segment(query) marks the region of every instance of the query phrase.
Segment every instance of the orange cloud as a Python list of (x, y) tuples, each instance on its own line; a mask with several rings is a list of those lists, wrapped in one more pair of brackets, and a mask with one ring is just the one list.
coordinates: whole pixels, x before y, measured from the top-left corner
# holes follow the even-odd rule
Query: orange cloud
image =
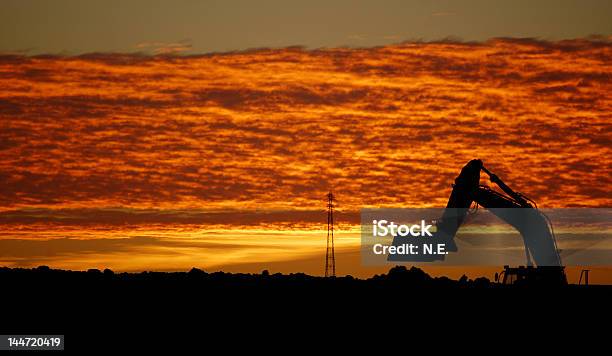
[[(476, 156), (513, 187), (547, 207), (611, 207), (611, 73), (612, 47), (607, 39), (582, 39), (554, 42), (525, 39), (497, 39), (482, 43), (441, 42), (404, 44), (374, 48), (306, 50), (298, 47), (186, 56), (160, 56), (140, 54), (92, 54), (73, 57), (0, 55), (0, 210), (22, 212), (34, 208), (57, 214), (67, 210), (87, 214), (104, 214), (104, 208), (227, 211), (320, 211), (327, 190), (334, 189), (345, 211), (354, 213), (364, 206), (427, 207), (445, 205), (454, 178), (464, 163)], [(287, 218), (272, 214), (279, 224), (316, 224), (312, 215)], [(4, 219), (3, 224), (23, 226), (24, 222)], [(237, 214), (228, 224), (246, 218)]]
[(192, 45), (189, 40), (184, 40), (179, 42), (147, 42), (141, 43), (136, 46), (136, 49), (148, 52), (157, 55), (163, 55), (178, 54), (186, 52), (192, 50)]
[(0, 75), (3, 79), (0, 100), (2, 148), (0, 170), (5, 182), (0, 193), (0, 205), (5, 208), (28, 207), (97, 207), (102, 206), (199, 208), (314, 208), (320, 206), (321, 196), (332, 186), (342, 198), (344, 206), (354, 210), (364, 205), (437, 206), (444, 204), (450, 183), (463, 163), (478, 156), (514, 186), (546, 206), (609, 206), (610, 164), (610, 43), (582, 40), (555, 42), (502, 39), (483, 43), (413, 43), (369, 49), (336, 49), (308, 51), (296, 48), (178, 57), (108, 54), (67, 57), (42, 56), (38, 57), (1, 56)]

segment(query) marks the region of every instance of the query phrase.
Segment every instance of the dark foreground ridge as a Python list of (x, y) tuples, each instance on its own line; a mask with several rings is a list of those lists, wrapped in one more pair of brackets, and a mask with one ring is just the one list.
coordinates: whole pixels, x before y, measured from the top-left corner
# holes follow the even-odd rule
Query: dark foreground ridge
[(416, 267), (394, 267), (387, 274), (377, 275), (368, 279), (358, 279), (350, 276), (329, 278), (309, 276), (301, 273), (285, 275), (268, 273), (254, 274), (208, 273), (195, 268), (187, 272), (163, 272), (115, 273), (110, 270), (68, 271), (51, 269), (43, 266), (34, 269), (0, 268), (2, 314), (1, 333), (84, 333), (90, 335), (102, 335), (92, 330), (141, 330), (162, 325), (166, 328), (184, 325), (214, 325), (217, 330), (224, 327), (260, 328), (263, 322), (273, 322), (278, 327), (285, 325), (307, 325), (308, 320), (323, 318), (332, 315), (337, 320), (361, 320), (354, 323), (366, 323), (365, 319), (381, 322), (399, 322), (447, 319), (449, 314), (464, 313), (463, 318), (470, 318), (478, 308), (488, 312), (503, 310), (506, 317), (514, 315), (509, 308), (522, 311), (516, 316), (548, 314), (554, 316), (559, 315), (560, 305), (596, 306), (598, 302), (607, 304), (612, 296), (612, 286), (562, 286), (538, 285), (506, 286), (494, 283), (485, 278), (452, 280), (445, 277), (432, 277)]
[(374, 290), (381, 292), (398, 289), (417, 290), (421, 293), (428, 293), (433, 290), (487, 290), (508, 291), (529, 289), (534, 290), (549, 290), (584, 291), (589, 290), (612, 291), (612, 286), (602, 285), (579, 286), (575, 285), (558, 286), (539, 283), (527, 283), (511, 285), (503, 285), (482, 277), (471, 280), (464, 276), (457, 281), (446, 277), (432, 277), (417, 267), (394, 266), (387, 274), (377, 275), (367, 279), (361, 279), (350, 276), (336, 277), (326, 277), (312, 276), (302, 273), (283, 274), (279, 273), (271, 274), (266, 270), (259, 274), (214, 272), (209, 273), (194, 267), (188, 272), (162, 272), (116, 273), (109, 269), (102, 271), (95, 269), (79, 271), (52, 269), (44, 265), (31, 269), (0, 267), (0, 284), (17, 295), (30, 291), (38, 291), (47, 294), (51, 291), (59, 295), (74, 291), (119, 292), (126, 296), (149, 292), (165, 293), (199, 291), (209, 295), (226, 294), (238, 290), (245, 293), (254, 292), (262, 293), (282, 291), (287, 292), (304, 291), (333, 290), (339, 292), (343, 290)]
[(394, 266), (387, 274), (375, 275), (367, 279), (355, 278), (349, 275), (340, 277), (328, 277), (312, 276), (302, 273), (283, 274), (279, 273), (271, 274), (266, 270), (259, 274), (245, 273), (207, 272), (194, 267), (188, 272), (154, 272), (146, 271), (134, 273), (125, 272), (116, 273), (109, 269), (102, 271), (95, 269), (79, 271), (52, 269), (47, 266), (41, 266), (31, 269), (0, 267), (0, 281), (2, 285), (28, 289), (38, 287), (69, 288), (86, 288), (160, 288), (173, 287), (217, 290), (222, 288), (258, 289), (279, 288), (291, 289), (314, 288), (393, 288), (397, 287), (413, 289), (418, 288), (468, 289), (487, 289), (508, 290), (530, 288), (540, 289), (553, 287), (571, 290), (586, 290), (591, 289), (612, 290), (612, 286), (602, 285), (579, 286), (575, 285), (561, 286), (554, 286), (531, 283), (508, 285), (493, 282), (485, 277), (479, 277), (472, 280), (465, 275), (458, 280), (454, 280), (447, 277), (432, 277), (417, 267)]
[(153, 272), (147, 271), (132, 273), (128, 272), (116, 273), (109, 269), (102, 270), (92, 269), (85, 271), (79, 271), (52, 269), (47, 266), (40, 266), (32, 269), (0, 267), (0, 282), (12, 285), (51, 284), (55, 285), (62, 284), (66, 287), (72, 287), (74, 283), (85, 284), (89, 286), (98, 285), (109, 287), (123, 287), (131, 285), (138, 285), (142, 287), (151, 287), (167, 285), (203, 288), (229, 287), (233, 288), (304, 287), (328, 287), (389, 286), (399, 283), (414, 287), (445, 287), (483, 288), (496, 286), (483, 276), (472, 281), (465, 276), (458, 280), (453, 280), (447, 277), (432, 277), (417, 267), (410, 267), (398, 266), (391, 268), (387, 274), (377, 275), (367, 279), (361, 279), (350, 276), (336, 277), (327, 277), (313, 276), (302, 273), (283, 274), (279, 273), (270, 274), (266, 269), (259, 274), (253, 273), (236, 273), (216, 272), (210, 273), (194, 267), (188, 272)]

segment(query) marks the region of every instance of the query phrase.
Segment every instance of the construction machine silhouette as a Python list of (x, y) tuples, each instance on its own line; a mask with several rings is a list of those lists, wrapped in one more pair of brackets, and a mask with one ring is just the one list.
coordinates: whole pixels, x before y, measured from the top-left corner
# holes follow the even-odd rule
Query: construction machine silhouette
[[(485, 208), (502, 220), (514, 227), (521, 234), (525, 249), (527, 265), (513, 268), (504, 265), (504, 271), (496, 275), (497, 280), (505, 284), (523, 283), (552, 284), (567, 284), (567, 280), (556, 243), (552, 224), (545, 214), (538, 209), (536, 203), (522, 194), (513, 190), (496, 175), (485, 168), (481, 160), (475, 159), (465, 165), (455, 180), (446, 208), (436, 223), (437, 230), (434, 236), (439, 242), (446, 244), (446, 250), (452, 252), (459, 251), (454, 239), (460, 226), (464, 223), (473, 203)], [(505, 194), (500, 193), (486, 186), (479, 184), (481, 171), (488, 175), (490, 181), (498, 186)], [(413, 256), (389, 255), (389, 261), (414, 261)], [(444, 260), (444, 255), (421, 257), (420, 261)], [(392, 245), (398, 245), (402, 243), (400, 237), (396, 236)]]

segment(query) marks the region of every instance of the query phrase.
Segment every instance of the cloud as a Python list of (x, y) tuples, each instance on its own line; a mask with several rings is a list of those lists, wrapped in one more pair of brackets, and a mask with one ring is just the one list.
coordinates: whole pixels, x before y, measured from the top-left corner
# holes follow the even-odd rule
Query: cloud
[[(0, 223), (4, 226), (24, 226), (34, 224), (53, 224), (57, 226), (83, 226), (110, 226), (160, 224), (172, 224), (195, 225), (211, 228), (227, 226), (234, 228), (255, 227), (265, 227), (273, 225), (283, 225), (287, 228), (317, 225), (321, 228), (321, 222), (326, 213), (322, 210), (237, 210), (233, 209), (217, 211), (210, 211), (199, 209), (177, 210), (142, 209), (110, 208), (85, 208), (81, 209), (30, 209), (8, 210), (0, 212)], [(359, 224), (359, 211), (340, 211), (335, 218), (343, 224)]]
[(146, 42), (140, 43), (136, 45), (136, 49), (152, 53), (155, 55), (168, 55), (181, 54), (192, 50), (193, 47), (190, 40), (185, 40), (177, 42)]
[(173, 56), (101, 53), (78, 56), (0, 56), (0, 111), (3, 121), (0, 132), (0, 211), (30, 208), (77, 209), (94, 222), (97, 218), (85, 210), (112, 207), (171, 210), (200, 209), (318, 211), (329, 188), (336, 190), (344, 210), (357, 212), (361, 206), (444, 206), (450, 191), (450, 185), (464, 163), (478, 156), (508, 183), (545, 206), (611, 206), (612, 200), (603, 187), (611, 185), (609, 102), (611, 45), (602, 39), (550, 42), (533, 39), (495, 39), (482, 43), (464, 43), (455, 41), (411, 42), (373, 48), (340, 48), (309, 50), (301, 48), (265, 49), (217, 54)]
[(68, 269), (111, 268), (121, 270), (142, 270), (143, 266), (149, 266), (148, 269), (160, 269), (189, 268), (193, 266), (211, 266), (244, 263), (246, 258), (253, 262), (261, 260), (262, 256), (269, 256), (267, 260), (274, 261), (282, 260), (281, 254), (275, 256), (271, 253), (277, 250), (289, 252), (284, 257), (289, 259), (293, 257), (299, 258), (313, 253), (307, 246), (302, 246), (302, 251), (286, 251), (287, 246), (282, 246), (282, 241), (276, 246), (265, 243), (257, 244), (249, 243), (247, 239), (224, 241), (217, 239), (198, 239), (137, 236), (124, 238), (98, 238), (92, 239), (70, 238), (40, 239), (0, 239), (0, 263), (5, 266), (18, 267), (31, 267), (41, 265), (50, 265), (55, 267)]

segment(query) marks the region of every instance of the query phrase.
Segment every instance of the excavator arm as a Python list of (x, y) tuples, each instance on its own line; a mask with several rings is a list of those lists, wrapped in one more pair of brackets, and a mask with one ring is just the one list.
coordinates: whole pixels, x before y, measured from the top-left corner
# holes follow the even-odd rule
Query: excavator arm
[[(464, 223), (471, 205), (475, 202), (515, 228), (521, 234), (525, 247), (528, 265), (531, 265), (531, 256), (535, 262), (537, 266), (561, 266), (561, 260), (556, 245), (552, 230), (546, 217), (526, 198), (519, 193), (515, 192), (498, 177), (485, 168), (481, 160), (473, 160), (466, 164), (456, 179), (446, 207), (441, 217), (437, 222), (436, 240), (446, 243), (446, 251), (458, 251), (454, 238), (460, 226)], [(479, 184), (481, 171), (485, 172), (490, 178), (492, 182), (498, 185), (507, 196)], [(400, 261), (406, 257), (390, 256), (389, 261)], [(428, 259), (418, 259), (422, 261), (443, 259), (443, 256), (434, 256)], [(401, 244), (400, 238), (396, 237), (392, 245)]]
[[(437, 226), (442, 238), (446, 241), (451, 243), (451, 248), (456, 251), (456, 246), (453, 241), (457, 231), (464, 221), (466, 217), (471, 204), (475, 202), (515, 228), (521, 234), (525, 246), (528, 265), (532, 265), (530, 255), (538, 266), (562, 266), (553, 234), (546, 216), (542, 213), (522, 195), (514, 191), (503, 182), (500, 178), (493, 174), (484, 167), (481, 160), (471, 160), (462, 170), (457, 178), (445, 210)], [(491, 181), (499, 186), (508, 196), (501, 194), (485, 186), (479, 185), (481, 170), (490, 176)]]

